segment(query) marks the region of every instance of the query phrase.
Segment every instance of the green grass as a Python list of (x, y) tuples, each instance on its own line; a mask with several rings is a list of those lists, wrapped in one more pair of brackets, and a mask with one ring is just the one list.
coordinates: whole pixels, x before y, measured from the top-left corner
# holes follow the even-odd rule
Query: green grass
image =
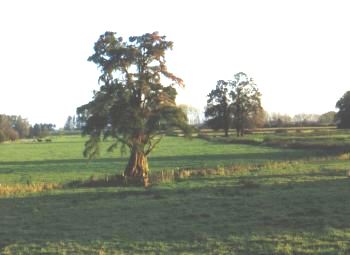
[[(291, 128), (277, 129), (277, 130), (268, 128), (252, 132), (242, 137), (238, 137), (232, 136), (228, 137), (224, 137), (213, 132), (203, 132), (199, 135), (207, 140), (219, 142), (223, 143), (244, 144), (262, 145), (275, 147), (300, 149), (325, 151), (329, 154), (336, 154), (341, 152), (350, 150), (350, 130), (342, 130), (323, 128)], [(279, 134), (278, 130), (285, 131), (280, 133)]]
[[(77, 189), (65, 188), (36, 193), (20, 193), (0, 198), (0, 254), (225, 254), (252, 255), (273, 254), (277, 255), (298, 254), (330, 255), (350, 253), (350, 180), (347, 176), (350, 161), (324, 156), (327, 151), (286, 149), (273, 147), (234, 144), (196, 139), (190, 140), (174, 137), (166, 137), (151, 157), (150, 164), (153, 172), (163, 169), (183, 168), (220, 167), (235, 164), (245, 165), (264, 164), (259, 168), (243, 168), (226, 176), (196, 176), (165, 184), (156, 185), (148, 189), (136, 187), (82, 188)], [(0, 182), (9, 184), (26, 183), (24, 178), (31, 178), (30, 182), (66, 182), (76, 179), (114, 173), (123, 169), (126, 158), (115, 158), (119, 153), (110, 154), (103, 152), (100, 159), (87, 163), (81, 153), (84, 139), (77, 137), (54, 137), (52, 143), (12, 143), (0, 145)]]
[[(53, 137), (53, 143), (34, 143), (30, 141), (26, 142), (0, 144), (0, 184), (31, 183), (66, 183), (73, 180), (86, 179), (92, 176), (98, 177), (122, 172), (127, 162), (127, 155), (121, 156), (119, 149), (112, 153), (107, 153), (108, 142), (104, 143), (101, 150), (101, 157), (95, 160), (89, 161), (82, 156), (82, 152), (86, 138), (78, 136), (64, 136), (60, 137)], [(314, 156), (318, 153), (314, 151), (298, 150), (282, 150), (278, 148), (233, 144), (225, 144), (207, 141), (195, 138), (191, 140), (177, 137), (166, 137), (150, 156), (149, 161), (151, 171), (155, 171), (182, 168), (210, 168), (218, 166), (226, 166), (234, 164), (249, 164), (260, 163), (272, 160), (301, 159)]]
[(194, 254), (348, 254), (350, 250), (350, 225), (348, 219), (350, 211), (350, 186), (345, 174), (344, 165), (340, 165), (336, 162), (329, 162), (330, 166), (320, 169), (316, 163), (311, 163), (297, 167), (290, 165), (283, 169), (267, 170), (239, 173), (233, 176), (212, 176), (191, 178), (178, 183), (156, 186), (146, 190), (142, 188), (112, 188), (59, 190), (30, 195), (0, 199), (0, 238), (0, 250), (2, 254)]

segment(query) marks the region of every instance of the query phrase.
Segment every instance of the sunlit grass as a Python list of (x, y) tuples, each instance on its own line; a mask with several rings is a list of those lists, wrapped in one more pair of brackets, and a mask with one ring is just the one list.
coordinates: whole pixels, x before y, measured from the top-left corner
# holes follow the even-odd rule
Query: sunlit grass
[[(107, 152), (108, 142), (104, 143), (101, 150), (101, 155), (98, 159), (90, 161), (82, 157), (82, 152), (86, 138), (78, 136), (64, 136), (60, 137), (53, 137), (51, 143), (36, 143), (31, 142), (0, 144), (0, 184), (33, 183), (65, 183), (74, 180), (88, 179), (92, 176), (99, 177), (123, 172), (125, 166), (127, 162), (127, 155), (121, 155), (119, 150), (109, 153)], [(233, 144), (226, 144), (207, 141), (195, 138), (191, 140), (175, 137), (166, 137), (150, 156), (149, 161), (151, 171), (169, 170), (183, 168), (212, 168), (218, 166), (229, 166), (235, 164), (247, 164), (262, 163), (268, 161), (275, 160), (279, 161), (284, 160), (302, 159), (316, 155), (317, 153), (313, 151), (293, 150), (292, 149), (284, 150), (269, 147)]]

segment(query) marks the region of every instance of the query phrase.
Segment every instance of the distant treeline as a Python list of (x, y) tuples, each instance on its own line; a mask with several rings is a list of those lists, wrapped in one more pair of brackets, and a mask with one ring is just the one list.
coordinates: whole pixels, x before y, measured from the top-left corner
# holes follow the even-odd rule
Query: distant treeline
[(0, 143), (8, 140), (13, 141), (24, 138), (42, 138), (49, 135), (53, 130), (54, 132), (55, 125), (51, 124), (42, 123), (31, 126), (28, 121), (20, 116), (0, 114)]
[(74, 115), (72, 116), (68, 116), (63, 129), (66, 131), (74, 131), (81, 130), (82, 128), (85, 124), (88, 117), (88, 113), (87, 112), (83, 114)]
[(336, 125), (336, 112), (332, 111), (320, 115), (314, 114), (299, 114), (292, 116), (286, 114), (272, 113), (266, 113), (265, 111), (265, 115), (263, 118), (263, 123), (264, 123), (263, 127), (302, 127), (325, 126), (332, 126)]

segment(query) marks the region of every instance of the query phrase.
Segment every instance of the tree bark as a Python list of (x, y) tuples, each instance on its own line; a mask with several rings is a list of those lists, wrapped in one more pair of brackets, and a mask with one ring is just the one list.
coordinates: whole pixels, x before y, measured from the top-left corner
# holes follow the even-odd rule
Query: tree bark
[(225, 137), (228, 137), (228, 128), (225, 127), (224, 129), (224, 133)]
[(136, 149), (132, 149), (130, 157), (128, 163), (124, 172), (124, 175), (128, 177), (134, 177), (131, 179), (138, 180), (143, 183), (146, 188), (149, 184), (148, 177), (149, 168), (148, 167), (148, 162), (147, 158), (144, 153)]
[(244, 135), (244, 128), (241, 128), (240, 132), (240, 136), (243, 137)]

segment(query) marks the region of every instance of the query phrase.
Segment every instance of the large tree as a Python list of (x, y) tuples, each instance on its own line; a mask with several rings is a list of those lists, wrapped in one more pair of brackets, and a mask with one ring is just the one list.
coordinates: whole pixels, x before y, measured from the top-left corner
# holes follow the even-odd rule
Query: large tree
[(175, 100), (177, 93), (174, 85), (184, 86), (182, 80), (167, 70), (165, 58), (165, 52), (173, 48), (173, 43), (166, 40), (166, 36), (160, 36), (157, 32), (149, 33), (139, 36), (132, 36), (125, 40), (121, 37), (117, 37), (115, 32), (105, 32), (94, 45), (94, 54), (87, 59), (96, 64), (102, 72), (99, 78), (100, 89), (94, 92), (93, 100), (77, 109), (77, 113), (88, 116), (82, 133), (90, 136), (85, 145), (84, 155), (91, 158), (97, 156), (101, 139), (111, 137), (116, 142), (108, 149), (112, 150), (120, 144), (122, 150), (128, 149), (130, 153), (129, 160), (124, 172), (125, 176), (131, 176), (142, 181), (147, 185), (149, 171), (147, 157), (161, 140), (166, 130), (176, 126), (187, 134), (191, 133), (187, 122), (187, 118), (183, 111), (176, 105)]
[(234, 126), (237, 132), (237, 136), (244, 136), (244, 129), (255, 124), (256, 118), (259, 113), (263, 112), (260, 99), (261, 95), (253, 80), (244, 73), (241, 72), (234, 75), (234, 79), (226, 81), (220, 80), (218, 81), (215, 89), (211, 91), (208, 97), (205, 115), (208, 119), (207, 123), (212, 128), (216, 129), (223, 128), (226, 136), (228, 136), (228, 131), (230, 127)]
[(338, 128), (350, 128), (350, 91), (347, 91), (338, 101), (336, 104), (336, 108), (340, 109), (339, 110), (336, 114), (336, 120)]
[(232, 109), (234, 118), (233, 121), (237, 134), (237, 136), (244, 136), (244, 130), (248, 125), (250, 121), (257, 112), (262, 110), (261, 101), (261, 94), (252, 78), (249, 78), (244, 72), (240, 72), (234, 75), (234, 79), (230, 81), (230, 84), (232, 89), (230, 93), (232, 102)]
[(229, 82), (221, 80), (218, 80), (216, 86), (216, 88), (211, 91), (208, 95), (207, 105), (205, 111), (205, 117), (207, 118), (207, 122), (208, 126), (216, 130), (223, 128), (226, 138), (228, 135), (228, 131), (231, 126), (232, 122), (232, 107), (231, 103)]

